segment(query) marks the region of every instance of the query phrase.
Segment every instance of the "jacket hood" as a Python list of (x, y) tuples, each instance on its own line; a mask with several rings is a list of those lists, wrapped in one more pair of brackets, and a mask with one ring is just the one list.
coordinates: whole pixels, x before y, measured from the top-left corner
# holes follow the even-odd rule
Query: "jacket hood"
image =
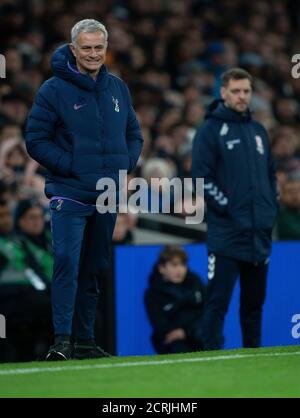
[(74, 84), (83, 89), (91, 91), (96, 90), (102, 90), (106, 88), (108, 83), (108, 72), (106, 66), (102, 64), (102, 66), (96, 80), (95, 80), (87, 74), (80, 73), (76, 66), (76, 61), (74, 56), (68, 44), (65, 44), (55, 50), (54, 55), (53, 53), (51, 64), (54, 75), (60, 78), (70, 82)]
[(220, 119), (225, 121), (240, 122), (247, 122), (251, 121), (252, 117), (248, 108), (245, 113), (241, 113), (231, 109), (229, 107), (225, 106), (224, 102), (222, 99), (218, 99), (214, 101), (209, 105), (207, 112), (205, 116), (205, 119), (214, 118)]

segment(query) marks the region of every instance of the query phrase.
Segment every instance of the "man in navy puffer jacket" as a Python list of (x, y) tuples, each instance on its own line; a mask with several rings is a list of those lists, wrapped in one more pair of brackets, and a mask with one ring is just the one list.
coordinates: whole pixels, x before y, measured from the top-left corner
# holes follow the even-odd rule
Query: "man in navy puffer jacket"
[(268, 261), (271, 249), (271, 234), (277, 211), (276, 180), (274, 167), (269, 145), (268, 134), (261, 124), (253, 120), (248, 108), (252, 91), (252, 76), (244, 70), (238, 68), (229, 70), (223, 74), (221, 92), (223, 100), (217, 100), (211, 104), (205, 121), (196, 134), (194, 142), (192, 171), (194, 179), (204, 177), (204, 192), (207, 209), (208, 234), (207, 241), (209, 255), (208, 276), (209, 281), (207, 300), (203, 321), (203, 341), (205, 349), (219, 349), (222, 345), (223, 324), (237, 277), (240, 276), (241, 295), (240, 300), (240, 316), (243, 338), (243, 346), (248, 347), (258, 347), (261, 342), (261, 331), (262, 311), (265, 298)]
[[(49, 349), (47, 360), (70, 359), (74, 348), (74, 358), (100, 357), (106, 354), (94, 343), (94, 325), (99, 289), (99, 276), (107, 269), (109, 261), (109, 249), (117, 213), (99, 213), (96, 208), (98, 193), (95, 186), (99, 179), (105, 178), (114, 179), (117, 193), (119, 189), (119, 170), (133, 171), (142, 149), (142, 138), (141, 131), (132, 106), (129, 92), (125, 83), (108, 72), (104, 64), (106, 55), (108, 34), (104, 25), (94, 19), (86, 19), (77, 23), (71, 30), (72, 43), (58, 48), (53, 55), (52, 64), (54, 75), (41, 86), (29, 116), (26, 131), (26, 144), (29, 155), (49, 170), (44, 191), (50, 199), (51, 221), (54, 256), (54, 268), (52, 292), (53, 318), (55, 334), (55, 344)], [(75, 347), (70, 343), (71, 335), (75, 341)]]

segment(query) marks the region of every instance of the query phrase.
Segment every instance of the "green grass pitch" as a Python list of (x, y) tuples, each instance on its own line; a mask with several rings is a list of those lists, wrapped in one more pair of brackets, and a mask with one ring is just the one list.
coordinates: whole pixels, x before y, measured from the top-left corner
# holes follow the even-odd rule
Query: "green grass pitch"
[(141, 397), (145, 398), (158, 397), (198, 397), (300, 397), (300, 346), (281, 347), (205, 352), (164, 356), (119, 357), (89, 361), (50, 362), (43, 362), (4, 364), (0, 365), (0, 397), (126, 397)]

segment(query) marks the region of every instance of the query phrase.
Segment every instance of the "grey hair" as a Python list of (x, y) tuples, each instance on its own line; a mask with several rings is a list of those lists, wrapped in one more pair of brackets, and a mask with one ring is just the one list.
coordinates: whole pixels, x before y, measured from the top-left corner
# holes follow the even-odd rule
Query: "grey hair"
[(71, 30), (71, 40), (73, 44), (76, 42), (77, 37), (81, 32), (90, 33), (97, 32), (99, 31), (103, 33), (107, 42), (108, 38), (108, 33), (106, 28), (103, 24), (98, 21), (94, 19), (85, 19), (76, 23)]

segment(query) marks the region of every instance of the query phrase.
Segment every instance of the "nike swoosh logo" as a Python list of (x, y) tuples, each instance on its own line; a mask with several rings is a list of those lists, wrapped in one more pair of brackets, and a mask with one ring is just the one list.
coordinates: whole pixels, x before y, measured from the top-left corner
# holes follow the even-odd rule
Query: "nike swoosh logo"
[(75, 102), (74, 106), (74, 110), (78, 110), (82, 107), (86, 105), (86, 103), (82, 104), (76, 104)]

